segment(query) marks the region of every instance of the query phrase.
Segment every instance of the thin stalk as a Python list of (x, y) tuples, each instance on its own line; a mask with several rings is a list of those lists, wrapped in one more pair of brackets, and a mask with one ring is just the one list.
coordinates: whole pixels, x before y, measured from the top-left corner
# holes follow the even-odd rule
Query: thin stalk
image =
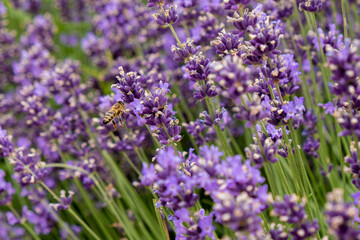
[(89, 197), (87, 193), (82, 186), (78, 179), (74, 179), (75, 181), (75, 183), (80, 192), (87, 207), (91, 213), (91, 214), (96, 222), (96, 224), (100, 227), (101, 231), (106, 239), (110, 239), (114, 236), (109, 234), (109, 229), (105, 228), (104, 223), (107, 221), (103, 218), (107, 218), (108, 220), (108, 216), (104, 217), (102, 216), (104, 215), (99, 212), (98, 212), (96, 207), (93, 202), (89, 199)]
[[(137, 231), (133, 225), (128, 223), (132, 222), (128, 219), (128, 218), (125, 212), (126, 211), (121, 210), (120, 207), (121, 203), (118, 202), (116, 205), (116, 202), (109, 199), (108, 194), (102, 189), (105, 189), (104, 183), (101, 181), (96, 181), (95, 183), (98, 188), (100, 192), (99, 194), (105, 201), (107, 205), (110, 209), (110, 211), (116, 218), (118, 222), (122, 225), (127, 236), (131, 239), (139, 239), (139, 237)], [(97, 175), (96, 175), (99, 180), (101, 178)]]
[(52, 215), (52, 216), (56, 218), (56, 220), (60, 225), (60, 227), (64, 228), (71, 237), (71, 239), (77, 240), (79, 239), (74, 233), (70, 227), (69, 228), (68, 224), (63, 221), (51, 208), (51, 207), (48, 206), (47, 208), (48, 210)]
[(285, 185), (286, 193), (289, 194), (293, 192), (290, 187), (288, 183), (288, 181), (281, 162), (281, 159), (278, 159), (280, 160), (276, 163), (275, 163), (278, 167), (279, 170), (281, 174), (279, 175), (282, 177), (282, 181)]
[(169, 234), (167, 229), (166, 222), (164, 220), (161, 216), (160, 209), (156, 207), (156, 204), (157, 200), (155, 199), (153, 199), (154, 210), (155, 210), (156, 215), (158, 223), (161, 227), (162, 240), (163, 239), (170, 240)]
[(62, 163), (49, 163), (45, 165), (45, 168), (57, 168), (68, 169), (81, 172), (86, 174), (90, 176), (88, 177), (91, 177), (91, 173), (81, 168), (74, 166), (69, 165)]
[(292, 32), (290, 32), (291, 28), (291, 23), (289, 19), (287, 19), (286, 23), (292, 44), (294, 46), (295, 54), (300, 69), (302, 73), (300, 77), (301, 77), (301, 87), (303, 94), (305, 97), (306, 106), (310, 107), (311, 106), (313, 105), (313, 98), (310, 91), (309, 86), (305, 77), (304, 70), (303, 72), (302, 60), (300, 57)]
[(268, 181), (271, 189), (274, 195), (277, 196), (278, 194), (278, 189), (275, 187), (274, 178), (273, 179), (274, 173), (273, 175), (270, 166), (268, 165), (269, 163), (266, 159), (263, 147), (261, 144), (260, 138), (258, 132), (255, 127), (254, 125), (252, 128), (257, 140), (257, 143), (260, 149), (262, 155), (265, 160), (264, 164), (264, 168), (266, 176), (266, 178)]
[[(74, 218), (78, 220), (81, 225), (83, 225), (83, 226), (96, 240), (100, 240), (100, 239), (88, 226), (84, 221), (82, 221), (70, 207), (68, 210), (73, 216)], [(38, 183), (47, 191), (52, 195), (54, 199), (61, 203), (62, 203), (62, 201), (46, 184), (41, 181)], [(18, 162), (23, 165), (24, 168), (30, 173), (35, 176), (35, 173), (20, 161), (16, 159), (14, 159)]]
[[(93, 175), (97, 173), (91, 173), (81, 168), (73, 166), (68, 165), (64, 163), (50, 163), (52, 164), (47, 164), (46, 163), (45, 168), (59, 168), (68, 169), (81, 172), (88, 175), (93, 181), (97, 187), (99, 191), (103, 193), (101, 197), (101, 199), (105, 199), (105, 201), (108, 205), (109, 207), (113, 207), (111, 202), (107, 200), (105, 187), (99, 183), (98, 179)], [(82, 187), (78, 181), (75, 181), (80, 191), (83, 193), (82, 188)], [(88, 206), (91, 202), (90, 200), (86, 201), (87, 195), (85, 192), (83, 195), (84, 199), (88, 204)], [(97, 221), (98, 221), (96, 216), (97, 216), (91, 207), (89, 207), (89, 208), (96, 220)], [(118, 213), (115, 211), (113, 211), (114, 216), (118, 219), (119, 219)], [(104, 223), (102, 222), (98, 222), (103, 230), (105, 230), (107, 236), (107, 230), (103, 229), (105, 228), (99, 223)], [(63, 156), (65, 155), (60, 151)], [(101, 183), (102, 182), (100, 178), (99, 178)]]
[(140, 171), (135, 165), (132, 161), (124, 151), (121, 152), (124, 158), (127, 162), (133, 169), (137, 174), (138, 176), (142, 176), (141, 172)]
[(275, 84), (278, 95), (282, 106), (283, 104), (284, 106), (284, 102), (282, 98), (281, 93), (279, 86), (279, 84)]
[[(191, 143), (195, 150), (198, 155), (199, 153), (199, 148), (196, 143), (195, 140), (191, 134), (189, 134), (185, 129), (185, 131), (191, 142)], [(177, 112), (181, 122), (183, 123), (187, 122), (186, 121), (182, 113), (181, 112), (181, 108), (180, 110), (179, 106), (175, 106), (175, 109)]]
[(322, 47), (319, 33), (316, 21), (315, 14), (313, 13), (308, 14), (306, 11), (306, 17), (307, 15), (309, 20), (310, 18), (310, 24), (315, 32), (317, 36), (318, 43), (320, 51), (320, 54), (322, 61), (323, 66), (320, 65), (320, 68), (323, 75), (324, 85), (326, 96), (329, 101), (331, 100), (331, 96), (328, 84), (328, 80), (330, 80), (331, 73), (330, 73), (329, 69), (325, 65), (327, 61)]
[(171, 23), (169, 26), (169, 30), (170, 29), (172, 33), (175, 38), (178, 45), (180, 47), (182, 44), (175, 30), (172, 25)]
[(156, 137), (154, 137), (152, 132), (147, 124), (145, 124), (145, 125), (153, 140), (158, 148), (161, 148), (161, 145)]
[[(287, 126), (289, 126), (290, 133), (294, 142), (295, 154), (298, 159), (300, 168), (300, 175), (302, 179), (307, 199), (311, 196), (313, 195), (314, 196), (314, 200), (313, 201), (316, 213), (316, 215), (319, 219), (319, 223), (321, 231), (324, 233), (326, 232), (325, 230), (324, 217), (320, 212), (319, 206), (318, 205), (318, 201), (315, 195), (311, 184), (308, 177), (304, 166), (305, 164), (304, 160), (303, 160), (298, 147), (298, 142), (297, 137), (295, 133), (295, 131), (291, 123)], [(309, 212), (309, 216), (312, 220), (313, 218), (312, 213)]]
[(171, 138), (171, 137), (166, 128), (165, 125), (162, 124), (162, 128), (163, 128), (166, 134), (170, 141), (170, 143), (173, 147), (174, 151), (177, 156), (179, 156), (179, 154), (176, 144)]
[[(311, 70), (310, 73), (313, 86), (314, 93), (316, 100), (317, 103), (321, 103), (322, 101), (317, 84), (316, 79), (314, 67), (312, 63), (312, 61), (309, 49), (310, 48), (306, 47), (306, 51), (308, 60), (310, 65)], [(294, 12), (295, 18), (297, 18), (298, 23), (300, 27), (302, 37), (304, 41), (306, 46), (309, 46), (307, 42), (307, 36), (301, 19), (298, 10), (298, 8), (295, 1), (293, 1), (294, 8)]]
[(246, 152), (242, 151), (233, 135), (231, 133), (229, 129), (230, 128), (226, 128), (225, 130), (226, 136), (227, 134), (230, 138), (232, 144), (235, 149), (237, 154), (241, 154), (244, 158), (245, 157), (245, 153)]
[[(185, 111), (185, 113), (189, 120), (192, 121), (194, 120), (194, 118), (191, 112), (189, 107), (187, 105), (184, 98), (181, 98), (180, 101), (180, 105), (183, 111)], [(181, 91), (177, 85), (174, 85), (173, 87), (175, 92), (179, 97), (181, 92)], [(178, 114), (182, 114), (181, 112)]]
[[(81, 117), (85, 124), (87, 133), (90, 137), (95, 143), (97, 149), (102, 156), (105, 161), (109, 166), (112, 171), (119, 188), (119, 190), (123, 197), (126, 202), (129, 206), (139, 218), (138, 223), (139, 225), (142, 221), (141, 220), (145, 221), (148, 226), (152, 226), (151, 231), (155, 236), (159, 236), (159, 233), (156, 228), (153, 224), (152, 219), (152, 215), (147, 208), (142, 200), (135, 191), (130, 183), (122, 171), (118, 167), (111, 156), (106, 151), (101, 149), (96, 137), (91, 130), (89, 123), (87, 121), (88, 117), (87, 117), (85, 112), (82, 111), (82, 109), (78, 109)], [(145, 124), (149, 132), (151, 133), (149, 126)], [(160, 148), (161, 147), (159, 143), (156, 138), (157, 145), (158, 143)], [(151, 135), (153, 138), (154, 140), (154, 135)]]
[(302, 190), (300, 186), (301, 181), (297, 170), (298, 168), (293, 155), (292, 151), (292, 147), (287, 134), (286, 131), (285, 126), (282, 126), (283, 135), (286, 147), (289, 154), (291, 171), (293, 176), (295, 188), (298, 195), (304, 195), (300, 193), (302, 193)]
[[(75, 214), (77, 213), (70, 208), (67, 211), (85, 228), (87, 232), (89, 232), (92, 237), (97, 240), (101, 240), (101, 238), (94, 232), (92, 230), (77, 214)], [(53, 196), (54, 199), (62, 203), (62, 200), (48, 187), (47, 186), (45, 183), (41, 182), (40, 181), (40, 185)]]
[(344, 33), (344, 38), (347, 39), (348, 37), (348, 33), (347, 28), (348, 30), (347, 22), (346, 11), (345, 0), (341, 0), (341, 4), (343, 19), (344, 31), (343, 29)]
[[(231, 148), (228, 143), (225, 136), (224, 135), (219, 125), (214, 125), (214, 127), (220, 142), (224, 152), (227, 156), (229, 156), (233, 155)], [(211, 104), (208, 97), (205, 97), (206, 104), (210, 115), (213, 121), (214, 116), (214, 112)]]

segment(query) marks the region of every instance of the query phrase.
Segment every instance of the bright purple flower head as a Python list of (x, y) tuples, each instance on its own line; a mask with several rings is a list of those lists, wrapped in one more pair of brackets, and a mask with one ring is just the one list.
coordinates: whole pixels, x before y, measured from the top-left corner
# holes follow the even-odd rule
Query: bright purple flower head
[(235, 35), (231, 33), (227, 33), (225, 32), (227, 31), (223, 30), (216, 39), (211, 42), (211, 46), (214, 46), (217, 54), (222, 57), (228, 55), (234, 55), (238, 53), (238, 47), (240, 43), (240, 39), (241, 35), (237, 34)]
[(227, 17), (229, 22), (237, 29), (232, 32), (241, 36), (246, 32), (250, 32), (254, 31), (255, 27), (258, 22), (263, 21), (266, 19), (266, 15), (262, 10), (262, 6), (263, 5), (259, 4), (251, 11), (247, 10), (246, 8), (242, 16), (241, 17), (237, 11), (234, 12), (234, 16), (232, 17)]
[(177, 9), (176, 4), (174, 8), (174, 6), (171, 6), (167, 9), (163, 11), (160, 11), (160, 13), (154, 14), (154, 18), (155, 18), (157, 23), (161, 26), (168, 26), (172, 24), (176, 23), (176, 22), (178, 18)]
[(178, 62), (184, 61), (186, 63), (188, 62), (190, 57), (194, 55), (200, 50), (201, 46), (194, 46), (193, 44), (193, 40), (189, 39), (185, 42), (181, 44), (183, 45), (179, 46), (172, 45), (171, 50), (173, 52), (174, 56), (174, 60)]
[(115, 85), (112, 86), (115, 86), (122, 94), (123, 92), (122, 99), (125, 103), (129, 103), (133, 102), (135, 98), (140, 100), (143, 96), (144, 92), (144, 90), (138, 81), (139, 77), (135, 72), (131, 72), (125, 73), (122, 67), (119, 67), (119, 76), (117, 76), (117, 78), (119, 82)]

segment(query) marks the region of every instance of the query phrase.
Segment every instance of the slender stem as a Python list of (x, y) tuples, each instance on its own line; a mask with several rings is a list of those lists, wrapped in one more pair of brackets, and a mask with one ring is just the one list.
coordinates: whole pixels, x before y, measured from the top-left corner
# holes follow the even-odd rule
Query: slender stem
[(179, 156), (178, 150), (176, 145), (175, 143), (168, 132), (166, 127), (163, 123), (162, 125), (162, 129), (163, 128), (166, 134), (169, 139), (170, 143), (173, 147), (174, 151), (177, 156)]
[(68, 169), (81, 172), (86, 174), (90, 176), (91, 178), (91, 173), (83, 169), (78, 167), (72, 166), (62, 163), (50, 163), (45, 165), (45, 168), (59, 168)]
[(98, 235), (94, 232), (92, 230), (76, 213), (70, 208), (69, 207), (68, 211), (84, 228), (95, 238), (93, 239), (101, 240), (101, 238), (97, 236)]
[[(301, 77), (301, 83), (303, 95), (305, 96), (305, 101), (307, 106), (309, 107), (313, 106), (313, 96), (312, 96), (309, 88), (309, 84), (307, 84), (307, 80), (305, 76), (305, 74), (303, 68), (302, 60), (299, 53), (294, 39), (293, 34), (291, 23), (289, 19), (287, 19), (286, 23), (291, 41), (295, 52), (295, 56), (299, 65), (299, 67), (302, 73), (300, 77)], [(316, 106), (316, 110), (318, 109)]]
[[(214, 127), (220, 142), (224, 152), (228, 156), (232, 155), (232, 151), (226, 139), (226, 138), (221, 130), (219, 125), (214, 125)], [(213, 121), (214, 119), (214, 112), (211, 104), (208, 97), (205, 97), (206, 104), (210, 115), (212, 119)]]
[[(299, 168), (300, 175), (302, 182), (306, 199), (309, 199), (310, 196), (314, 196), (313, 203), (316, 212), (316, 216), (319, 218), (319, 222), (320, 228), (323, 233), (325, 233), (324, 217), (323, 216), (320, 212), (319, 206), (318, 205), (318, 201), (314, 192), (306, 172), (305, 168), (305, 164), (307, 164), (302, 158), (300, 151), (298, 147), (298, 142), (296, 134), (294, 129), (291, 123), (287, 126), (289, 126), (290, 133), (294, 142), (295, 154), (297, 159), (299, 163)], [(309, 210), (308, 213), (310, 219), (314, 219), (311, 210)]]
[(253, 132), (255, 135), (257, 140), (257, 144), (259, 147), (262, 155), (265, 161), (264, 163), (264, 168), (266, 176), (267, 181), (268, 180), (270, 187), (272, 191), (275, 196), (278, 195), (278, 190), (276, 189), (274, 181), (272, 172), (268, 161), (266, 161), (268, 159), (266, 159), (263, 147), (261, 144), (260, 138), (257, 130), (256, 129), (255, 124), (252, 128)]
[(346, 10), (345, 4), (345, 0), (341, 0), (341, 5), (343, 18), (344, 32), (344, 38), (347, 39), (348, 37), (348, 33), (347, 29), (348, 29), (347, 23)]
[(169, 26), (169, 27), (172, 33), (176, 40), (179, 47), (182, 45), (182, 44), (175, 30), (172, 25), (171, 23)]
[(124, 151), (121, 152), (123, 156), (127, 162), (139, 176), (143, 176), (142, 175), (140, 171), (135, 165), (132, 161)]
[(78, 239), (79, 239), (72, 230), (67, 223), (66, 223), (51, 209), (52, 208), (48, 206), (47, 208), (49, 212), (54, 216), (52, 217), (55, 217), (57, 222), (59, 223), (60, 227), (64, 228), (71, 237), (71, 239), (77, 240)]
[(291, 189), (288, 183), (288, 181), (285, 174), (284, 170), (281, 163), (281, 159), (280, 158), (276, 164), (275, 162), (275, 166), (277, 166), (280, 172), (280, 176), (282, 177), (282, 181), (285, 185), (285, 189), (287, 194), (288, 194), (292, 193)]
[(168, 231), (166, 224), (166, 223), (162, 217), (160, 211), (160, 209), (156, 207), (157, 200), (155, 199), (153, 199), (153, 204), (156, 215), (158, 222), (158, 223), (161, 228), (162, 238), (165, 240), (170, 240), (169, 234)]
[[(94, 239), (101, 240), (101, 238), (94, 232), (92, 230), (71, 208), (69, 208), (68, 211), (87, 231), (91, 234)], [(40, 181), (40, 185), (53, 196), (54, 199), (62, 203), (62, 200), (48, 187), (45, 183), (41, 182)]]
[(146, 124), (145, 125), (152, 138), (156, 144), (158, 148), (161, 148), (161, 145), (156, 137), (154, 137), (152, 131), (151, 131), (149, 126)]
[(326, 96), (328, 100), (331, 100), (331, 95), (329, 90), (328, 81), (330, 78), (331, 74), (329, 70), (325, 65), (327, 61), (323, 50), (323, 46), (322, 46), (320, 37), (319, 33), (315, 16), (315, 14), (313, 13), (308, 14), (306, 11), (306, 16), (310, 16), (307, 18), (310, 19), (310, 24), (315, 32), (316, 33), (319, 47), (320, 55), (322, 60), (322, 64), (324, 65), (320, 65), (320, 68), (323, 75), (324, 85)]
[(275, 84), (278, 95), (282, 106), (283, 104), (284, 106), (284, 103), (283, 98), (282, 98), (280, 89), (279, 84)]

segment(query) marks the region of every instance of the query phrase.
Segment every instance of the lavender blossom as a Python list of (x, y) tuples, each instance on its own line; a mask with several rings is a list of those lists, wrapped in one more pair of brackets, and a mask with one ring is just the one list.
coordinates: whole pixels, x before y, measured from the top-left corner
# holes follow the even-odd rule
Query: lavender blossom
[(11, 183), (5, 181), (4, 176), (5, 178), (5, 173), (4, 171), (0, 169), (0, 206), (3, 205), (5, 205), (11, 202), (12, 196), (15, 192), (15, 189), (13, 188)]
[(299, 10), (301, 11), (318, 12), (322, 10), (323, 6), (323, 0), (296, 0)]
[(329, 57), (328, 59), (329, 67), (332, 72), (332, 79), (335, 85), (331, 86), (331, 91), (335, 94), (340, 96), (345, 95), (354, 94), (354, 90), (357, 88), (358, 84), (357, 76), (360, 74), (359, 57), (357, 53), (357, 48), (358, 50), (357, 44), (352, 45), (347, 41), (345, 47), (338, 51), (328, 52)]
[(181, 170), (180, 165), (182, 161), (181, 157), (176, 156), (173, 150), (169, 149), (170, 150), (161, 150), (156, 157), (157, 163), (148, 165), (144, 163), (142, 172), (143, 174), (142, 180), (142, 184), (149, 186), (153, 185), (155, 194), (159, 195), (159, 200), (162, 206), (165, 206), (175, 211), (176, 210), (186, 207), (193, 207), (198, 197), (192, 190), (192, 186), (188, 184), (190, 176)]
[(167, 9), (156, 14), (154, 14), (154, 17), (158, 25), (159, 24), (161, 26), (168, 26), (172, 24), (176, 23), (176, 22), (178, 18), (177, 10), (177, 6), (175, 5), (176, 6), (172, 6)]
[(26, 33), (21, 39), (21, 44), (26, 48), (28, 48), (37, 43), (38, 43), (44, 48), (51, 51), (54, 47), (54, 38), (55, 30), (54, 26), (53, 21), (50, 15), (39, 15), (34, 18), (33, 23), (32, 23), (27, 26)]
[(340, 189), (336, 189), (332, 192), (327, 194), (327, 198), (328, 202), (325, 206), (325, 214), (327, 221), (329, 225), (329, 233), (336, 238), (341, 239), (356, 239), (360, 238), (360, 233), (359, 229), (353, 226), (352, 222), (355, 216), (358, 215), (358, 209), (351, 203), (345, 203), (342, 198), (344, 192)]
[(239, 10), (237, 9), (242, 8), (247, 5), (252, 1), (250, 0), (228, 0), (224, 1), (225, 3), (225, 9), (232, 10)]
[(187, 41), (181, 44), (181, 46), (178, 46), (172, 45), (171, 50), (174, 54), (174, 60), (178, 62), (184, 61), (186, 63), (188, 62), (190, 57), (194, 55), (200, 50), (201, 46), (194, 46), (193, 44), (193, 40), (189, 39)]
[(74, 192), (70, 191), (68, 192), (68, 196), (66, 196), (66, 194), (65, 190), (61, 190), (60, 195), (60, 202), (55, 204), (49, 204), (50, 207), (54, 209), (54, 210), (58, 212), (60, 210), (65, 210), (69, 209), (70, 205), (72, 201), (72, 197), (74, 194)]
[(219, 35), (216, 40), (211, 41), (211, 46), (214, 46), (216, 50), (216, 53), (221, 57), (231, 54), (232, 55), (236, 55), (238, 51), (238, 47), (240, 43), (240, 39), (241, 35), (235, 35), (231, 33), (226, 33), (225, 29), (219, 33)]
[(1, 125), (0, 128), (0, 157), (9, 157), (12, 153), (14, 149), (14, 144), (12, 143), (12, 139), (11, 135), (8, 135), (6, 130), (1, 128)]

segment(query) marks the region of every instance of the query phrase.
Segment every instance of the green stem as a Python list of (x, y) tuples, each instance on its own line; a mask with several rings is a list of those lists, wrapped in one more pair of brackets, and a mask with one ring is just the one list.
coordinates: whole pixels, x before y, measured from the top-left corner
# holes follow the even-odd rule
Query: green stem
[(158, 148), (161, 148), (161, 145), (156, 137), (154, 137), (152, 131), (151, 131), (149, 126), (146, 124), (145, 125), (153, 140)]
[[(313, 202), (312, 200), (315, 209), (316, 215), (319, 219), (319, 223), (321, 231), (325, 234), (325, 230), (324, 217), (320, 212), (319, 206), (318, 205), (318, 201), (315, 194), (314, 193), (313, 189), (306, 172), (305, 167), (304, 165), (307, 164), (302, 158), (299, 148), (297, 137), (294, 129), (291, 123), (287, 126), (289, 126), (290, 133), (294, 142), (295, 154), (296, 157), (299, 163), (299, 169), (300, 175), (304, 190), (305, 196), (308, 201), (309, 205), (311, 203), (309, 200), (309, 196), (313, 196)], [(311, 220), (315, 219), (314, 218), (312, 213), (310, 209), (308, 213), (308, 214)]]
[[(101, 238), (94, 232), (92, 230), (71, 208), (69, 208), (68, 211), (84, 228), (88, 231), (93, 238), (97, 240), (101, 240)], [(62, 201), (47, 185), (42, 182), (40, 182), (40, 185), (53, 196), (54, 199), (61, 203), (62, 203)]]
[(153, 204), (156, 215), (156, 216), (159, 226), (161, 226), (161, 230), (162, 238), (165, 240), (170, 240), (169, 234), (166, 226), (166, 222), (162, 220), (164, 220), (161, 216), (160, 209), (156, 207), (156, 204), (157, 200), (155, 199), (153, 199)]
[(133, 169), (137, 174), (137, 175), (141, 177), (142, 175), (140, 171), (135, 165), (132, 161), (124, 151), (121, 152), (124, 158), (127, 162)]
[[(78, 239), (79, 239), (74, 233), (67, 223), (66, 223), (51, 209), (52, 208), (48, 206), (49, 213), (50, 212), (53, 216), (54, 217), (55, 217), (57, 222), (59, 223), (60, 227), (64, 228), (71, 237), (71, 239), (77, 240)], [(44, 204), (46, 204), (45, 202)]]
[(281, 92), (279, 86), (279, 84), (275, 84), (278, 95), (282, 106), (283, 104), (284, 106), (284, 102), (282, 98)]
[(348, 37), (348, 33), (347, 29), (348, 29), (347, 23), (346, 10), (345, 4), (345, 0), (341, 0), (341, 5), (343, 18), (344, 32), (344, 38), (347, 39)]
[(175, 29), (173, 27), (171, 23), (169, 26), (169, 27), (172, 33), (176, 40), (179, 47), (182, 45), (182, 44), (177, 34), (176, 33)]
[[(233, 155), (231, 148), (229, 145), (229, 144), (226, 139), (226, 138), (219, 125), (214, 125), (214, 127), (221, 145), (224, 152), (227, 156), (229, 156)], [(212, 119), (213, 121), (214, 119), (214, 112), (212, 107), (211, 102), (210, 102), (208, 97), (205, 97), (206, 104), (210, 115)]]

